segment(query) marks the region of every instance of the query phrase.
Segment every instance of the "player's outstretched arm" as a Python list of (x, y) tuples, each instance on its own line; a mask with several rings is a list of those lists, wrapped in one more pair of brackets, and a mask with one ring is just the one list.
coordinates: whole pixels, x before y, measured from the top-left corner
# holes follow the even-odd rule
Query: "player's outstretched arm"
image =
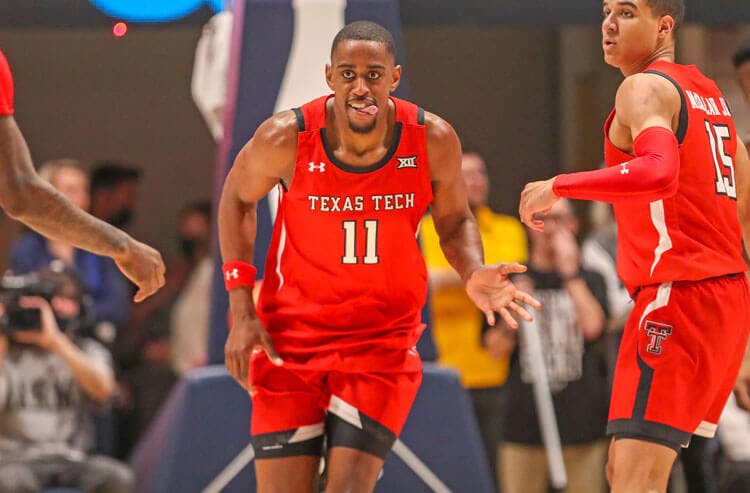
[(634, 153), (635, 158), (618, 166), (598, 170), (559, 175), (549, 180), (529, 183), (523, 190), (519, 206), (519, 214), (523, 222), (533, 229), (543, 230), (543, 223), (535, 214), (546, 214), (559, 197), (586, 200), (595, 200), (613, 203), (644, 203), (666, 198), (676, 193), (679, 173), (679, 148), (672, 126), (673, 117), (679, 113), (681, 105), (679, 94), (674, 86), (661, 76), (650, 74), (636, 74), (626, 79), (619, 88), (616, 99), (616, 117), (609, 132), (618, 135), (623, 142), (632, 142), (632, 149), (623, 146), (623, 150)]
[(12, 115), (1, 115), (0, 120), (0, 203), (7, 214), (47, 237), (72, 244), (76, 247), (113, 258), (124, 274), (140, 288), (134, 299), (140, 301), (153, 293), (163, 285), (165, 268), (160, 254), (152, 248), (135, 240), (124, 232), (90, 215), (73, 204), (49, 184), (38, 176), (33, 167), (28, 147)]
[[(224, 262), (242, 261), (248, 264), (252, 263), (257, 226), (256, 205), (275, 185), (282, 181), (288, 186), (293, 176), (297, 142), (297, 123), (293, 112), (289, 111), (271, 117), (260, 126), (253, 137), (239, 153), (225, 181), (219, 204), (218, 218), (221, 255)], [(251, 286), (245, 285), (228, 290), (232, 324), (225, 346), (225, 363), (232, 376), (244, 387), (252, 392), (252, 387), (247, 380), (250, 356), (254, 348), (259, 347), (263, 349), (274, 364), (283, 363), (274, 349), (269, 335), (257, 317), (253, 303)]]
[(518, 264), (497, 264), (485, 266), (481, 239), (476, 221), (469, 207), (463, 178), (461, 172), (461, 146), (454, 129), (445, 121), (433, 114), (427, 113), (425, 118), (427, 139), (427, 148), (434, 198), (430, 207), (436, 231), (440, 239), (440, 245), (446, 258), (464, 282), (468, 294), (472, 300), (485, 314), (489, 323), (494, 326), (495, 320), (494, 312), (499, 312), (512, 328), (518, 326), (510, 311), (527, 320), (532, 319), (522, 305), (526, 302), (539, 308), (540, 304), (529, 295), (517, 289), (508, 279), (509, 274), (524, 271), (525, 267)]

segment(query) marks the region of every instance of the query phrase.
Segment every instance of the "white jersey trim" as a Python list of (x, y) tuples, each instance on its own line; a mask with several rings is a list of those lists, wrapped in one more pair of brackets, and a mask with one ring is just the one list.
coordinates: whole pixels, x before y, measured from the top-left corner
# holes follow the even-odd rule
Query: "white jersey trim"
[(663, 254), (672, 248), (672, 241), (668, 231), (665, 219), (664, 206), (663, 200), (659, 200), (650, 203), (650, 213), (652, 222), (659, 235), (658, 243), (654, 251), (654, 261), (651, 267), (650, 275), (653, 276), (654, 271), (660, 260)]
[(717, 424), (706, 421), (702, 421), (699, 425), (694, 432), (695, 435), (701, 436), (707, 438), (714, 438), (717, 428)]
[(363, 425), (357, 408), (348, 403), (336, 395), (332, 395), (330, 399), (328, 410), (331, 413), (359, 429), (363, 429)]
[(661, 283), (657, 291), (656, 298), (647, 305), (639, 321), (638, 328), (640, 330), (646, 316), (647, 316), (652, 312), (667, 305), (668, 304), (671, 292), (672, 282)]
[(284, 277), (281, 271), (281, 260), (283, 252), (285, 247), (286, 239), (286, 229), (284, 221), (282, 219), (280, 231), (279, 244), (277, 249), (276, 262), (276, 267), (275, 271), (279, 279), (279, 283), (278, 290), (280, 290), (284, 283)]

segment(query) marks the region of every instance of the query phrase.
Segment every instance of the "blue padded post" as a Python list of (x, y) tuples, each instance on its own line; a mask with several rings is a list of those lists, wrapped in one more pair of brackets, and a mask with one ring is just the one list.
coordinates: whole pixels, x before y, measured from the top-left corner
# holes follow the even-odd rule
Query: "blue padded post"
[[(130, 461), (137, 478), (137, 491), (143, 493), (181, 492), (185, 493), (202, 491), (227, 464), (249, 444), (250, 409), (251, 405), (249, 396), (229, 375), (224, 366), (212, 366), (195, 370), (180, 381), (170, 395), (156, 420), (137, 447)], [(254, 470), (251, 463), (221, 491), (225, 493), (253, 491), (255, 483)]]

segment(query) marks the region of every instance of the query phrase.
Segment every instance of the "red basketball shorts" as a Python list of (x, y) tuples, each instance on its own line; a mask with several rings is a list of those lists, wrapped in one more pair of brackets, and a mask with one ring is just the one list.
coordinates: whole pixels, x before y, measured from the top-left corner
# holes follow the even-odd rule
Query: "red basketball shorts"
[(607, 432), (617, 438), (634, 438), (660, 443), (675, 449), (688, 446), (692, 434), (708, 437), (714, 436), (718, 419), (732, 389), (745, 351), (750, 325), (750, 297), (747, 280), (743, 273), (697, 281), (678, 281), (643, 287), (637, 294), (634, 307), (624, 331), (616, 366)]
[(257, 392), (253, 397), (251, 432), (256, 455), (260, 459), (300, 455), (320, 455), (324, 436), (327, 440), (328, 447), (343, 446), (362, 450), (383, 458), (389, 451), (406, 420), (422, 380), (422, 363), (415, 349), (359, 349), (355, 350), (320, 351), (311, 355), (281, 355), (285, 362), (281, 367), (273, 366), (263, 352), (254, 353), (250, 366), (250, 379)]

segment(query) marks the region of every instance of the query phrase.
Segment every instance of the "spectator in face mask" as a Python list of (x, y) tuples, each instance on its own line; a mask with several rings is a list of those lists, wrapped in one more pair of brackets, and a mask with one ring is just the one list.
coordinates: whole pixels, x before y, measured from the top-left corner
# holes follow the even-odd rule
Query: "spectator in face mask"
[(141, 173), (138, 169), (115, 161), (105, 161), (96, 164), (91, 173), (91, 214), (119, 228), (127, 229), (134, 217), (137, 192), (137, 187)]

